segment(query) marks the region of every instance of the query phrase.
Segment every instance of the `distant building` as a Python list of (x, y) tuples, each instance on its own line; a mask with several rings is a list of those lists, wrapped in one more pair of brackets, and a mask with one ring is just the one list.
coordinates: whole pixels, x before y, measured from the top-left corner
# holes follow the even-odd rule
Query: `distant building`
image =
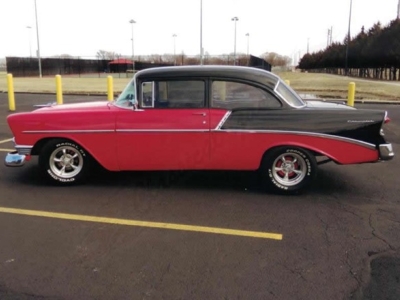
[(134, 61), (127, 59), (115, 59), (117, 60), (110, 61), (108, 64), (108, 68), (110, 73), (118, 73), (122, 72), (123, 73), (131, 71), (135, 70), (134, 69)]

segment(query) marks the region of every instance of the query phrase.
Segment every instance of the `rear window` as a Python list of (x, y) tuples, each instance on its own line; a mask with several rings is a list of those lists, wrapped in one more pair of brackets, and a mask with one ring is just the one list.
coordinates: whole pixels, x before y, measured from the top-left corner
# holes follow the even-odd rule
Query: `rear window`
[(248, 84), (230, 81), (216, 81), (218, 80), (212, 82), (212, 107), (215, 108), (231, 109), (246, 108), (277, 108), (281, 107), (281, 104), (277, 98), (270, 93), (257, 87)]

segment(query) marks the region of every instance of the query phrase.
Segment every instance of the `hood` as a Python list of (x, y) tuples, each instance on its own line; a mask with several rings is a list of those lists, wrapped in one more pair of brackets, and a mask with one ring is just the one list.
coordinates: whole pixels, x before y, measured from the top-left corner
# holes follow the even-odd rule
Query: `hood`
[(47, 104), (43, 105), (38, 105), (35, 107), (41, 107), (37, 109), (33, 112), (39, 112), (43, 113), (45, 112), (66, 111), (84, 111), (105, 110), (109, 110), (110, 105), (110, 101), (96, 101), (94, 102), (86, 102), (78, 103), (66, 104), (58, 105), (54, 103)]
[(313, 109), (354, 109), (356, 109), (352, 107), (345, 104), (330, 102), (321, 101), (311, 100), (307, 100), (306, 102), (305, 100), (306, 106), (306, 108)]

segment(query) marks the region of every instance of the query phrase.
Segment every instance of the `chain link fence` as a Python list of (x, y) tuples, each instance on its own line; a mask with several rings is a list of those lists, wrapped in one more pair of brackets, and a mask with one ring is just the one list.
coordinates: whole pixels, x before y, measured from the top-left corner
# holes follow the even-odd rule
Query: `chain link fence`
[[(201, 65), (200, 55), (192, 56), (183, 54), (177, 55), (164, 54), (160, 55), (136, 56), (133, 63), (131, 57), (123, 56), (115, 56), (108, 59), (102, 59), (94, 57), (45, 57), (41, 58), (41, 62), (42, 76), (53, 76), (59, 74), (64, 76), (83, 77), (105, 77), (111, 74), (115, 77), (131, 77), (134, 71), (155, 67), (166, 66)], [(271, 71), (271, 65), (264, 60), (254, 56), (240, 54), (236, 56), (232, 55), (204, 55), (202, 63), (205, 65), (227, 65), (250, 66), (256, 67)], [(39, 63), (38, 58), (30, 57), (6, 57), (6, 71), (16, 77), (35, 77), (39, 75)]]

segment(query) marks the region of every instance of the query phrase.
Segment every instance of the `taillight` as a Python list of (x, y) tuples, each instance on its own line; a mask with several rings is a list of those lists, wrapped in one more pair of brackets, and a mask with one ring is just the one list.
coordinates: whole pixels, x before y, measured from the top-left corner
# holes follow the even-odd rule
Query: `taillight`
[(391, 120), (388, 116), (385, 116), (384, 123), (385, 124), (389, 123)]

